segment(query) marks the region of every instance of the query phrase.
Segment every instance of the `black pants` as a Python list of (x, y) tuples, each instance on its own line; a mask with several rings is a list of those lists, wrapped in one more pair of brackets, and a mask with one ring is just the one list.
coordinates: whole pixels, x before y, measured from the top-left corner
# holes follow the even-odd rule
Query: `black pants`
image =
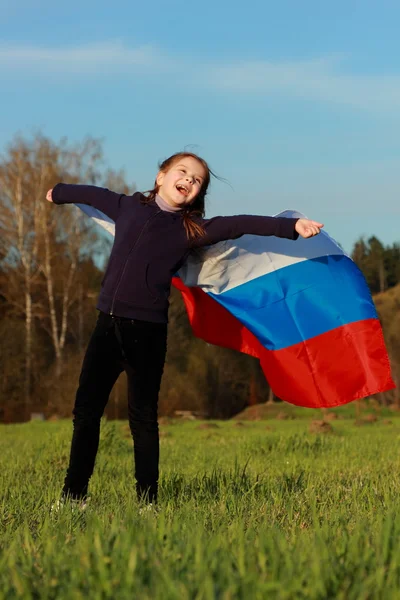
[(159, 451), (159, 439), (157, 415), (158, 398), (166, 351), (167, 325), (113, 317), (100, 312), (95, 329), (90, 340), (83, 363), (73, 414), (73, 434), (69, 465), (65, 479), (63, 493), (74, 498), (83, 498), (87, 493), (89, 480), (93, 472), (99, 441), (101, 419), (113, 386), (121, 372), (125, 369), (128, 379), (128, 411), (130, 428), (134, 442), (134, 452), (136, 487), (138, 498), (156, 502), (157, 498)]

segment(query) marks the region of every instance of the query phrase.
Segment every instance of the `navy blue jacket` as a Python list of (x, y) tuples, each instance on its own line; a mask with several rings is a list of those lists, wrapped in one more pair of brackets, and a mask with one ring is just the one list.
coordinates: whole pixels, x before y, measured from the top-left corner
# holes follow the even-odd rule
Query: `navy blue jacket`
[(115, 222), (115, 238), (107, 269), (104, 276), (97, 305), (98, 309), (108, 314), (142, 320), (163, 323), (167, 323), (171, 280), (183, 263), (192, 249), (216, 243), (225, 240), (238, 238), (244, 234), (269, 235), (291, 239), (296, 239), (298, 235), (294, 228), (297, 219), (244, 215), (197, 219), (207, 233), (199, 239), (188, 241), (181, 213), (162, 211), (155, 202), (144, 203), (145, 196), (138, 192), (129, 196), (93, 186), (64, 184), (60, 183), (54, 187), (52, 195), (55, 204), (78, 203), (87, 204), (102, 211)]

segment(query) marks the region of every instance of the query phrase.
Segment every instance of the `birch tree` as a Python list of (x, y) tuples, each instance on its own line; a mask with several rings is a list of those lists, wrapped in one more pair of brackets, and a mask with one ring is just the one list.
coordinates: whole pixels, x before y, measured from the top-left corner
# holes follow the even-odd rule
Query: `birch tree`
[[(71, 309), (83, 310), (86, 286), (80, 267), (87, 257), (100, 250), (102, 242), (89, 220), (84, 218), (76, 207), (63, 207), (51, 206), (45, 201), (46, 192), (58, 182), (102, 184), (104, 170), (101, 141), (89, 138), (71, 146), (64, 138), (58, 144), (38, 133), (28, 140), (17, 136), (0, 159), (0, 253), (1, 266), (4, 276), (0, 281), (0, 293), (6, 302), (8, 313), (25, 321), (24, 365), (20, 367), (24, 378), (25, 407), (27, 411), (31, 402), (33, 341), (34, 321), (48, 333), (54, 353), (57, 377), (61, 372), (63, 355), (67, 342)], [(128, 191), (123, 172), (109, 169), (105, 172), (106, 181), (120, 187), (122, 192)], [(83, 316), (79, 319), (81, 330)]]
[[(0, 238), (3, 269), (6, 275), (1, 291), (4, 297), (11, 306), (14, 313), (23, 315), (25, 323), (24, 372), (25, 405), (26, 409), (30, 403), (32, 363), (32, 326), (34, 306), (33, 299), (33, 293), (38, 274), (37, 258), (38, 250), (38, 241), (35, 232), (39, 211), (39, 197), (33, 193), (32, 178), (33, 172), (30, 163), (30, 147), (21, 139), (17, 139), (9, 148), (6, 156), (0, 164)], [(43, 177), (43, 170), (36, 174), (39, 179)]]
[[(42, 325), (50, 335), (55, 357), (55, 375), (57, 379), (61, 374), (68, 329), (71, 307), (75, 306), (76, 310), (82, 310), (82, 296), (85, 292), (83, 283), (80, 279), (79, 266), (83, 259), (94, 251), (97, 244), (98, 237), (89, 220), (82, 217), (82, 213), (75, 207), (57, 207), (44, 201), (48, 189), (54, 185), (54, 177), (51, 185), (42, 191), (42, 201), (40, 205), (38, 234), (41, 240), (40, 271), (43, 276), (46, 290), (44, 308), (41, 319)], [(102, 149), (99, 141), (89, 138), (82, 143), (71, 147), (61, 145), (57, 150), (57, 157), (54, 156), (54, 149), (44, 143), (40, 157), (40, 163), (50, 165), (57, 161), (57, 181), (73, 183), (96, 183), (99, 178), (102, 159)]]

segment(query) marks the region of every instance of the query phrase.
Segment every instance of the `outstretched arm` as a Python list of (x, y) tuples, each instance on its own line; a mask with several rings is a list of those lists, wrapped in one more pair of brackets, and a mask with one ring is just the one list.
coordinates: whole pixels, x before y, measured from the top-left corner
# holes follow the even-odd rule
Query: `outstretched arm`
[(96, 208), (108, 216), (114, 221), (116, 221), (120, 206), (120, 201), (124, 194), (118, 194), (107, 189), (88, 185), (79, 185), (58, 183), (55, 187), (47, 192), (46, 199), (57, 204), (86, 204)]
[(300, 235), (306, 238), (318, 234), (323, 224), (318, 222), (305, 219), (278, 217), (246, 215), (236, 215), (238, 216), (216, 217), (206, 220), (201, 223), (206, 233), (206, 235), (194, 241), (194, 246), (203, 246), (213, 244), (223, 240), (236, 239), (246, 234), (280, 237), (295, 240)]

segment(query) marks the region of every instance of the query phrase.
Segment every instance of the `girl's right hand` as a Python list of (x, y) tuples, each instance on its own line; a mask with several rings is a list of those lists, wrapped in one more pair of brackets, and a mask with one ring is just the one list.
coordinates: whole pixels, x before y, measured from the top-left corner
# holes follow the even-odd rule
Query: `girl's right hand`
[(53, 189), (51, 189), (47, 192), (46, 196), (46, 200), (50, 201), (48, 202), (53, 202), (52, 195), (52, 193)]

